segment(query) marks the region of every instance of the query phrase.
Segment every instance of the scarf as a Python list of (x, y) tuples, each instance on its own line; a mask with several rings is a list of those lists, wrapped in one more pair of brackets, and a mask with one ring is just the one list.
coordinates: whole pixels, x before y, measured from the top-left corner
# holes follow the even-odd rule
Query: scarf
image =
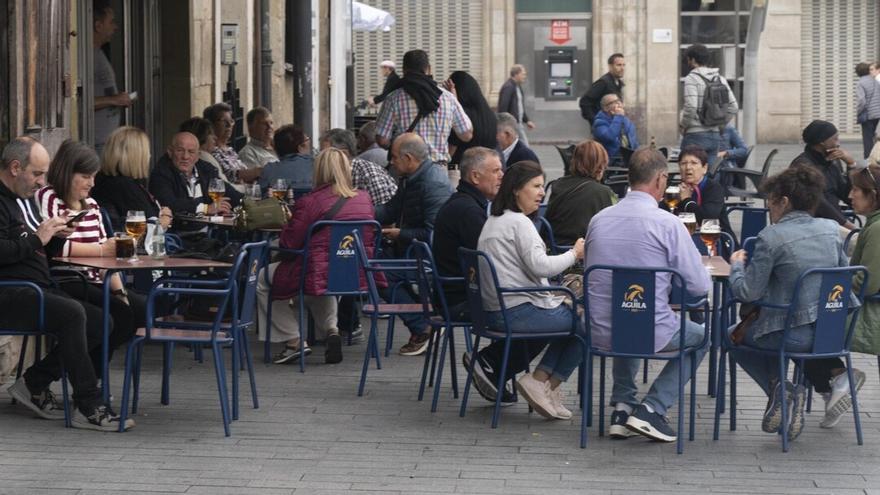
[(397, 85), (395, 89), (401, 88), (416, 102), (419, 113), (424, 116), (433, 112), (439, 108), (439, 101), (442, 91), (431, 77), (425, 74), (412, 72), (406, 72)]

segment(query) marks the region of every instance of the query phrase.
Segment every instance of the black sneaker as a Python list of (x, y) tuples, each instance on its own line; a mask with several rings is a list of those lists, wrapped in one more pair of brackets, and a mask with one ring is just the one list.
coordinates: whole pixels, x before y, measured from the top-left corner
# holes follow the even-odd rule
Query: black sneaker
[[(119, 430), (120, 421), (120, 417), (107, 406), (103, 405), (94, 409), (91, 414), (87, 415), (77, 409), (72, 420), (72, 426), (76, 428), (86, 429), (98, 431), (106, 431), (110, 432)], [(135, 426), (134, 419), (128, 418), (125, 422), (124, 430), (127, 430)]]
[(63, 404), (57, 400), (53, 393), (47, 389), (36, 395), (32, 394), (26, 385), (24, 377), (21, 377), (11, 386), (7, 389), (7, 393), (18, 402), (28, 408), (41, 418), (51, 420), (64, 420), (64, 411)]
[(791, 404), (791, 415), (788, 430), (789, 441), (796, 439), (802, 432), (805, 422), (804, 417), (804, 413), (806, 402), (806, 388), (801, 384), (792, 386), (793, 391), (790, 398)]
[(786, 402), (789, 414), (792, 409), (792, 398), (794, 387), (789, 381), (780, 382), (778, 380), (773, 387), (773, 391), (768, 401), (762, 420), (762, 430), (767, 433), (777, 433), (780, 428), (782, 420), (782, 397), (783, 391), (787, 394), (786, 398)]
[(365, 342), (365, 338), (363, 332), (362, 326), (359, 323), (352, 332), (347, 332), (343, 330), (340, 330), (340, 335), (347, 346), (350, 338), (351, 343), (350, 345), (360, 344)]
[(326, 347), (325, 354), (325, 364), (335, 364), (340, 362), (343, 360), (342, 351), (342, 338), (337, 334), (331, 334), (326, 337), (325, 343)]
[[(473, 385), (481, 397), (490, 402), (495, 402), (497, 395), (497, 375), (492, 367), (478, 351), (477, 356), (478, 366), (474, 369), (473, 376)], [(517, 397), (506, 383), (502, 392), (501, 403), (502, 406), (510, 406), (517, 402)], [(470, 371), (471, 363), (471, 353), (465, 352), (462, 357), (462, 363), (466, 371)]]
[(614, 439), (626, 439), (633, 436), (637, 436), (638, 434), (626, 427), (626, 424), (630, 415), (625, 411), (620, 411), (616, 410), (612, 412), (610, 420), (609, 436)]
[[(299, 348), (290, 347), (285, 345), (285, 349), (281, 352), (273, 356), (273, 364), (285, 364), (299, 361), (300, 357), (300, 353)], [(304, 350), (304, 356), (308, 356), (312, 353), (312, 349), (307, 346)]]
[(651, 413), (644, 404), (640, 404), (628, 418), (625, 426), (632, 431), (653, 440), (663, 442), (675, 442), (677, 438), (675, 431), (670, 427), (667, 418), (655, 412)]

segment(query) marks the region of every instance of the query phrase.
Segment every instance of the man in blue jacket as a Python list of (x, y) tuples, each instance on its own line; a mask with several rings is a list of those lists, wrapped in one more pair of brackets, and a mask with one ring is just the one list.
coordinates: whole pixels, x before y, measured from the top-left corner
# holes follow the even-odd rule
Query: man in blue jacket
[[(387, 203), (377, 206), (375, 212), (376, 219), (384, 226), (392, 226), (383, 228), (383, 255), (389, 258), (404, 258), (407, 249), (413, 240), (428, 242), (438, 211), (452, 194), (446, 169), (435, 165), (429, 157), (429, 148), (423, 139), (416, 133), (403, 133), (394, 140), (391, 150), (391, 162), (401, 180), (396, 194)], [(410, 341), (400, 349), (400, 354), (410, 356), (420, 355), (425, 352), (430, 336), (429, 326), (420, 313), (400, 316), (411, 333)], [(400, 304), (419, 303), (418, 295), (411, 291), (409, 285), (405, 283), (406, 290), (397, 290), (393, 303)], [(388, 288), (382, 290), (382, 297), (390, 303), (391, 287), (402, 278), (400, 272), (388, 272)]]
[(630, 150), (635, 150), (639, 145), (635, 126), (626, 116), (622, 101), (616, 94), (607, 94), (601, 98), (601, 110), (596, 116), (593, 122), (592, 131), (594, 138), (604, 146), (608, 154), (611, 164), (626, 164), (621, 151), (621, 147)]

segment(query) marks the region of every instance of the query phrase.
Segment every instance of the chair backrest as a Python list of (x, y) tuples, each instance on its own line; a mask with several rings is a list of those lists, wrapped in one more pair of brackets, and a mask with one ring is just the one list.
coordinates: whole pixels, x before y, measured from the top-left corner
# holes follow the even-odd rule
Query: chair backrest
[(845, 253), (849, 253), (849, 246), (852, 241), (853, 237), (855, 237), (860, 231), (861, 233), (861, 229), (852, 229), (847, 235), (843, 244), (843, 249)]
[(768, 225), (768, 221), (769, 210), (766, 208), (739, 206), (728, 207), (728, 215), (734, 212), (741, 212), (741, 222), (740, 239), (745, 239), (757, 236), (760, 231)]
[[(583, 300), (586, 322), (590, 324), (589, 280), (597, 270), (610, 271), (612, 275), (611, 292), (611, 350), (615, 353), (639, 355), (655, 354), (655, 319), (657, 298), (656, 281), (658, 274), (670, 273), (672, 277), (671, 286), (677, 288), (671, 292), (671, 303), (684, 307), (687, 289), (679, 272), (674, 269), (658, 267), (637, 268), (613, 265), (594, 265), (587, 268), (584, 275), (584, 296)], [(661, 298), (667, 298), (667, 294), (661, 294)]]
[(459, 247), (458, 252), (464, 280), (465, 290), (467, 297), (468, 308), (470, 312), (473, 333), (482, 334), (490, 330), (493, 326), (489, 321), (487, 313), (483, 304), (481, 270), (487, 270), (490, 275), (489, 279), (494, 286), (495, 293), (498, 298), (501, 313), (505, 314), (505, 306), (499, 288), (499, 283), (493, 263), (485, 252)]
[[(418, 268), (417, 272), (419, 292), (420, 296), (424, 294), (431, 297), (420, 297), (423, 307), (423, 311), (427, 318), (432, 312), (442, 316), (446, 321), (451, 320), (444, 290), (444, 282), (460, 281), (461, 277), (442, 277), (439, 273), (430, 246), (426, 243), (417, 240), (412, 243), (413, 252)], [(433, 303), (433, 312), (431, 308), (429, 303)]]
[(239, 307), (234, 309), (234, 323), (241, 325), (250, 325), (254, 319), (254, 311), (256, 304), (256, 291), (259, 272), (264, 267), (266, 259), (267, 241), (260, 242), (248, 243), (243, 245), (237, 257), (230, 275), (230, 280), (234, 285), (232, 304), (240, 303)]
[(543, 216), (539, 216), (535, 222), (535, 226), (539, 234), (546, 242), (550, 250), (551, 254), (558, 254), (558, 249), (552, 227), (548, 220)]
[[(364, 273), (367, 283), (367, 294), (371, 304), (377, 307), (381, 302), (378, 291), (378, 287), (375, 280), (375, 273), (382, 270), (373, 266), (370, 260), (370, 256), (364, 244), (361, 231), (353, 228), (350, 232), (354, 240), (356, 258), (358, 266)], [(372, 254), (375, 255), (375, 249)]]
[(762, 169), (762, 177), (761, 182), (767, 177), (769, 173), (770, 167), (775, 156), (779, 150), (774, 147), (769, 153), (765, 159)]
[[(311, 251), (311, 241), (317, 233), (325, 229), (329, 231), (329, 236), (327, 257), (328, 263), (326, 275), (327, 280), (326, 295), (350, 295), (363, 293), (360, 282), (362, 271), (358, 262), (353, 231), (357, 231), (360, 235), (362, 240), (366, 240), (370, 249), (364, 249), (368, 256), (375, 252), (376, 243), (381, 233), (381, 225), (374, 220), (336, 221), (323, 220), (314, 223), (310, 226), (304, 245), (302, 275), (300, 279), (300, 294), (304, 289), (307, 269), (310, 257), (315, 255)], [(372, 228), (369, 236), (365, 233)]]
[(566, 147), (555, 146), (560, 155), (563, 162), (563, 166), (564, 176), (570, 175), (571, 171), (571, 163), (574, 151), (576, 146), (573, 144)]
[(105, 232), (108, 238), (114, 237), (114, 230), (111, 219), (109, 213), (107, 209), (103, 207), (99, 207), (99, 211), (101, 216), (102, 222)]
[(861, 218), (854, 210), (850, 209), (845, 209), (841, 211), (845, 218), (855, 225), (857, 225), (860, 230), (863, 226), (863, 222)]
[(747, 256), (746, 263), (750, 262), (752, 258), (754, 251), (756, 243), (757, 237), (747, 237), (743, 242), (742, 247), (746, 252)]
[[(848, 349), (857, 315), (858, 309), (850, 310), (850, 302), (852, 290), (852, 277), (858, 273), (863, 273), (865, 278), (856, 295), (860, 303), (863, 298), (868, 275), (867, 269), (862, 266), (852, 266), (850, 267), (809, 269), (802, 273), (798, 280), (794, 290), (793, 303), (789, 306), (786, 318), (786, 327), (788, 327), (793, 313), (797, 306), (794, 302), (798, 301), (798, 296), (802, 285), (805, 279), (816, 276), (820, 277), (819, 293), (817, 303), (817, 316), (813, 349), (813, 353), (838, 353)], [(847, 326), (847, 318), (851, 311), (854, 315)]]

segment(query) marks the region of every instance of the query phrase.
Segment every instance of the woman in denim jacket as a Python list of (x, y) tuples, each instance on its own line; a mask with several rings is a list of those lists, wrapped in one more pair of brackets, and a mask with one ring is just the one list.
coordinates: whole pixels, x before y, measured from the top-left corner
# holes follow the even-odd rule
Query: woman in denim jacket
[[(792, 167), (766, 181), (762, 188), (768, 199), (771, 224), (759, 233), (751, 261), (746, 265), (746, 251), (737, 251), (731, 257), (730, 283), (734, 297), (743, 302), (760, 301), (771, 304), (786, 304), (790, 302), (798, 278), (805, 270), (813, 268), (847, 266), (848, 262), (843, 252), (836, 222), (811, 216), (822, 197), (824, 178), (816, 171), (808, 167)], [(804, 421), (805, 389), (779, 377), (777, 357), (734, 350), (733, 354), (738, 364), (751, 376), (770, 398), (763, 417), (762, 430), (772, 434), (779, 430), (781, 421), (781, 393), (786, 390), (791, 408), (789, 432), (790, 439), (796, 438), (802, 430)], [(786, 349), (793, 352), (810, 352), (813, 345), (820, 278), (811, 276), (802, 283), (799, 305), (793, 314)], [(826, 399), (826, 410), (839, 411), (849, 397), (844, 363), (838, 358), (829, 359), (808, 361), (805, 367), (806, 377)], [(761, 307), (759, 317), (747, 328), (743, 341), (746, 345), (767, 349), (778, 349), (782, 339), (786, 310)], [(864, 382), (864, 373), (854, 370), (860, 385)], [(827, 427), (827, 416), (822, 425)], [(838, 420), (841, 413), (835, 413)]]

